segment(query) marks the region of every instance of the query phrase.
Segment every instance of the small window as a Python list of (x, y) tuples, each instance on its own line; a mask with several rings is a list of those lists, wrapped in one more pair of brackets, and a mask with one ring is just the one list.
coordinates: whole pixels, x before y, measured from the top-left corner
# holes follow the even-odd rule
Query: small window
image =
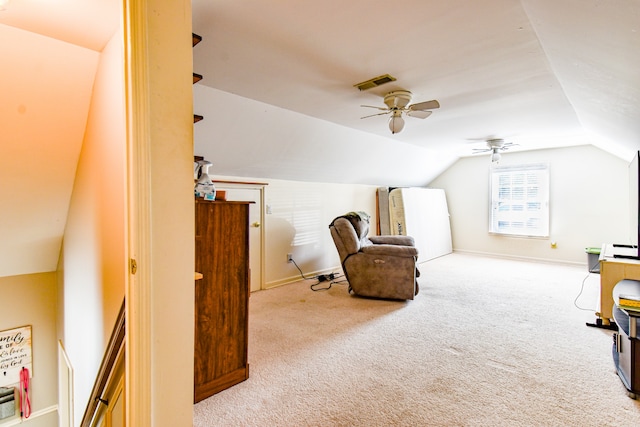
[(529, 164), (514, 166), (494, 166), (491, 170), (490, 195), (490, 219), (489, 232), (504, 235), (535, 237), (549, 237), (549, 169), (547, 164)]

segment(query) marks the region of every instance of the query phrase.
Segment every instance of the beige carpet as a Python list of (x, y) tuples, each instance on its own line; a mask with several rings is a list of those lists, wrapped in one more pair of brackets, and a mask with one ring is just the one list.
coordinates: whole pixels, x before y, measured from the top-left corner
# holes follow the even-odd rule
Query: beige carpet
[(194, 406), (194, 426), (618, 426), (640, 426), (640, 402), (630, 399), (615, 372), (611, 356), (612, 331), (587, 327), (584, 322), (595, 320), (594, 314), (577, 309), (574, 304), (584, 281), (584, 290), (577, 302), (579, 306), (595, 308), (599, 276), (579, 267), (486, 258), (456, 253), (422, 264), (421, 291), (414, 301), (400, 302), (361, 299), (347, 295), (346, 285), (335, 285), (328, 291), (313, 292), (306, 281), (252, 294), (250, 302), (249, 379)]

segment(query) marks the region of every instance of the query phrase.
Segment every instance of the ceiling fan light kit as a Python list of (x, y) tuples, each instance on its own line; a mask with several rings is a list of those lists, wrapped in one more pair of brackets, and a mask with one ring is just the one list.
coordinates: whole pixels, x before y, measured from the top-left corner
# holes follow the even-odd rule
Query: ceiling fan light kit
[(390, 128), (392, 134), (395, 134), (401, 132), (404, 127), (405, 122), (401, 115), (402, 114), (398, 111), (393, 113), (393, 114), (389, 119), (389, 130)]
[(501, 158), (500, 151), (504, 151), (508, 149), (508, 148), (518, 144), (510, 143), (505, 143), (504, 139), (496, 138), (491, 139), (487, 139), (486, 142), (487, 148), (483, 149), (474, 149), (473, 152), (476, 153), (480, 153), (491, 152), (491, 163), (497, 163)]
[(501, 156), (497, 149), (494, 149), (491, 157), (491, 161), (492, 163), (497, 162), (500, 160)]

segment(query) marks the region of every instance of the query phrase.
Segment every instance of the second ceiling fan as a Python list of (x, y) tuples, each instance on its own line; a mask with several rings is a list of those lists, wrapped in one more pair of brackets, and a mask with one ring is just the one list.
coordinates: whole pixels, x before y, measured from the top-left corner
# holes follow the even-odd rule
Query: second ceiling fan
[(498, 162), (501, 157), (500, 152), (504, 151), (513, 146), (518, 144), (513, 143), (509, 142), (505, 142), (505, 140), (501, 138), (491, 138), (485, 140), (487, 148), (481, 149), (473, 149), (473, 154), (481, 153), (490, 152), (492, 153), (491, 158), (492, 163)]
[(389, 122), (389, 128), (393, 134), (399, 133), (404, 127), (404, 123), (403, 114), (412, 117), (423, 119), (428, 117), (432, 114), (432, 110), (440, 107), (439, 101), (434, 100), (410, 104), (412, 97), (411, 92), (406, 90), (396, 90), (385, 95), (384, 100), (386, 107), (381, 107), (365, 105), (361, 107), (374, 108), (383, 112), (361, 117), (362, 119), (380, 115), (390, 115)]

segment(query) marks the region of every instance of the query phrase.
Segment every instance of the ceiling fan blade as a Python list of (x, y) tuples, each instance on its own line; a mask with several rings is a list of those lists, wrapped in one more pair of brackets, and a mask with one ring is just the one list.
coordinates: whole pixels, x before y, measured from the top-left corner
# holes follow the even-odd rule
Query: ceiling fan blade
[(426, 110), (409, 110), (405, 112), (407, 116), (415, 117), (417, 118), (424, 119), (428, 117), (432, 114), (432, 111)]
[(388, 110), (388, 108), (384, 107), (375, 106), (367, 105), (361, 105), (361, 107), (372, 108), (380, 110)]
[(439, 108), (440, 106), (439, 102), (436, 100), (430, 100), (432, 101), (427, 101), (413, 104), (408, 107), (408, 109), (412, 111), (421, 110), (430, 110)]
[[(517, 146), (520, 144), (508, 142), (501, 145), (499, 145), (491, 146), (491, 148), (502, 152), (507, 150), (512, 147)], [(488, 143), (488, 145), (492, 145), (490, 144)]]
[(378, 113), (361, 117), (361, 119), (377, 116), (381, 115), (385, 115), (390, 113), (390, 111), (385, 111), (387, 112)]
[(484, 149), (473, 149), (472, 152), (473, 154), (477, 154), (486, 152), (490, 152), (493, 150), (490, 148), (486, 148)]

